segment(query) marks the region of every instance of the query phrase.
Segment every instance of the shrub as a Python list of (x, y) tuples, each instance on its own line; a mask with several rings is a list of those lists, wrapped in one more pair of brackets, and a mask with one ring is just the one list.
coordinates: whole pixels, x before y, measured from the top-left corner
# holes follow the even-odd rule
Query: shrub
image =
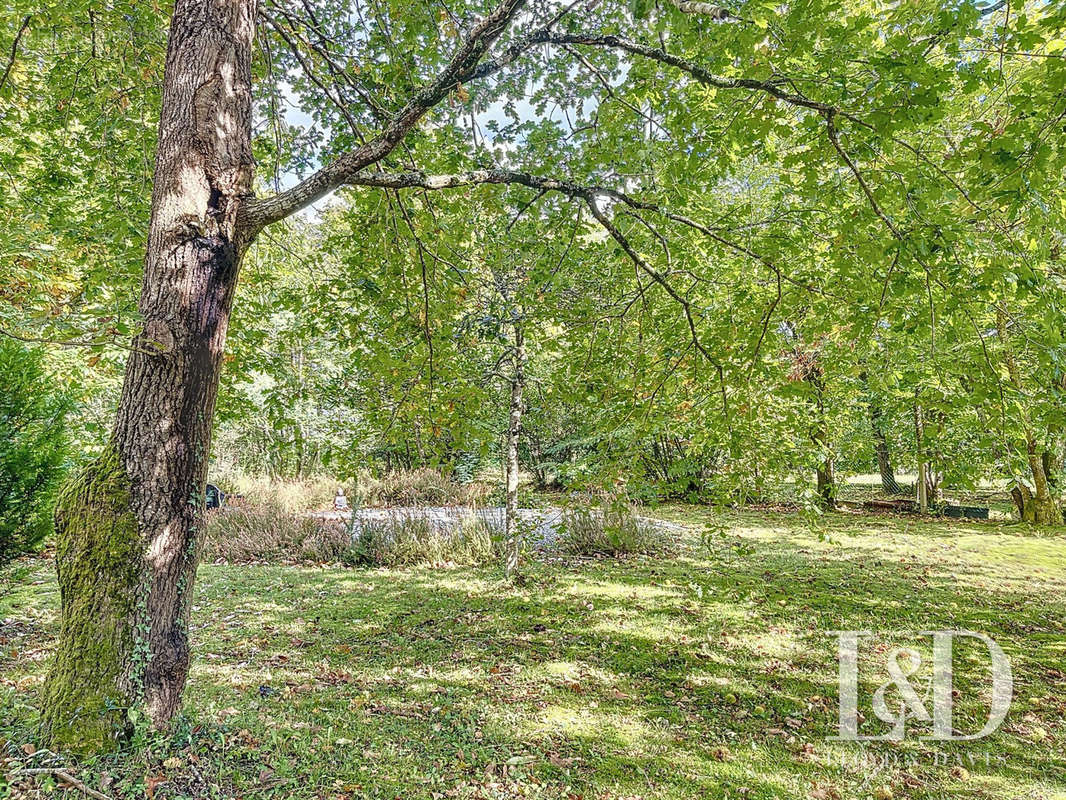
[(14, 341), (0, 337), (0, 370), (4, 383), (0, 398), (0, 565), (38, 546), (52, 530), (52, 514), (56, 493), (67, 459), (65, 420), (70, 401), (46, 375), (40, 350), (27, 348)]
[(297, 515), (277, 505), (269, 505), (225, 508), (209, 512), (203, 557), (208, 560), (221, 560), (233, 563), (268, 561), (322, 563), (349, 560), (350, 539), (343, 525)]
[(294, 514), (276, 505), (227, 507), (209, 513), (203, 553), (205, 560), (235, 563), (271, 562), (292, 563), (342, 563), (347, 565), (390, 566), (451, 563), (462, 564), (482, 564), (494, 559), (501, 532), (497, 523), (472, 513), (462, 517), (453, 524), (442, 524), (415, 513), (398, 515), (382, 520), (360, 520), (346, 523)]
[(361, 520), (352, 524), (352, 561), (357, 564), (375, 566), (396, 566), (445, 563), (480, 564), (492, 560), (496, 554), (496, 544), (502, 536), (496, 524), (474, 514), (463, 516), (455, 526), (440, 526), (423, 516), (408, 514), (394, 516), (384, 520)]
[(379, 478), (366, 474), (360, 476), (358, 484), (358, 499), (363, 506), (472, 505), (478, 505), (487, 495), (489, 489), (482, 484), (474, 482), (463, 484), (453, 477), (431, 468), (422, 468), (411, 470), (390, 472)]
[(230, 469), (222, 467), (210, 470), (209, 481), (217, 485), (232, 498), (232, 505), (278, 509), (294, 514), (305, 511), (329, 509), (338, 488), (345, 488), (345, 493), (351, 497), (348, 487), (334, 479), (324, 476), (296, 479), (273, 479), (261, 476), (252, 476)]
[(590, 556), (616, 556), (634, 554), (659, 554), (673, 550), (673, 543), (664, 530), (652, 522), (639, 517), (632, 506), (617, 501), (598, 506), (582, 506), (569, 509), (563, 513), (563, 522), (557, 543), (563, 552), (573, 555)]

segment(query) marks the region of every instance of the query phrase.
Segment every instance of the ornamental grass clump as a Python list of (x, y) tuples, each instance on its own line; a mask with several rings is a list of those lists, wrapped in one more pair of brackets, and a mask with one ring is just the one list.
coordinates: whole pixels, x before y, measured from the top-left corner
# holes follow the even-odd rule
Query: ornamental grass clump
[(588, 556), (609, 556), (613, 557), (638, 554), (655, 555), (668, 553), (674, 548), (674, 544), (665, 531), (653, 522), (639, 516), (632, 505), (615, 500), (598, 505), (579, 505), (564, 511), (558, 545), (561, 551), (569, 555)]

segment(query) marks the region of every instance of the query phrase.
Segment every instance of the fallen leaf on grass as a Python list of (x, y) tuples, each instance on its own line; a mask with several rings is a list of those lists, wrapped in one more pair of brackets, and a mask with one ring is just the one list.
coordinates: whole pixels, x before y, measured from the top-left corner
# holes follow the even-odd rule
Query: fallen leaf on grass
[(841, 796), (839, 792), (835, 787), (829, 786), (815, 786), (810, 793), (811, 800), (840, 800)]
[(567, 768), (571, 766), (576, 762), (576, 758), (570, 757), (562, 757), (554, 753), (550, 753), (548, 756), (548, 760), (551, 765), (558, 768)]
[(154, 800), (156, 789), (162, 784), (166, 782), (166, 777), (162, 775), (148, 776), (145, 782), (145, 790), (148, 800)]

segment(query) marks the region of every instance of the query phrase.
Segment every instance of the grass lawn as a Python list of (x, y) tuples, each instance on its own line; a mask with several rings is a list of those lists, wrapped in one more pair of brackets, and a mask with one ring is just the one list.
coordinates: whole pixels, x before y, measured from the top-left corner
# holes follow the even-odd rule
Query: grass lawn
[[(719, 514), (672, 506), (657, 513), (690, 526), (679, 557), (536, 562), (523, 586), (505, 584), (498, 569), (428, 568), (396, 570), (203, 565), (193, 618), (196, 659), (186, 695), (186, 716), (174, 737), (146, 736), (140, 751), (87, 763), (68, 761), (68, 771), (111, 797), (444, 798), (458, 797), (635, 798), (1066, 798), (1066, 537), (1034, 534), (1012, 525), (829, 515), (812, 530), (799, 515)], [(916, 646), (930, 663), (929, 641), (915, 632), (945, 628), (970, 629), (991, 635), (1012, 659), (1015, 701), (1000, 731), (977, 742), (835, 742), (838, 696), (835, 629), (874, 631), (861, 664), (865, 731), (883, 730), (870, 709), (870, 694), (885, 681), (884, 655), (895, 646)], [(24, 768), (46, 763), (50, 755), (32, 751), (33, 709), (53, 642), (58, 601), (51, 563), (38, 559), (0, 604), (0, 740)], [(958, 643), (955, 658), (956, 728), (976, 732), (986, 716), (988, 660), (979, 644)], [(22, 781), (24, 797), (60, 789), (50, 781)]]

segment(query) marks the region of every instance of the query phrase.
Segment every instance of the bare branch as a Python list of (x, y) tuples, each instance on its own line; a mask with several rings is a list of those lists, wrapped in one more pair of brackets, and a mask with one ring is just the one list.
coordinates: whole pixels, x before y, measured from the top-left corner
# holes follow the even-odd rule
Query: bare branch
[(29, 26), (31, 19), (31, 15), (26, 15), (23, 20), (20, 27), (15, 36), (10, 49), (9, 59), (2, 76), (0, 76), (0, 90), (2, 90), (8, 78), (16, 59), (18, 46), (22, 37)]
[(111, 800), (108, 796), (89, 787), (83, 782), (77, 779), (67, 771), (57, 768), (22, 768), (10, 773), (10, 777), (38, 775), (49, 775), (54, 777), (64, 784), (79, 791), (96, 800)]
[(157, 351), (142, 350), (119, 341), (120, 337), (114, 334), (109, 334), (105, 337), (74, 339), (55, 339), (37, 336), (29, 336), (5, 329), (0, 328), (0, 336), (30, 344), (42, 344), (66, 349), (82, 347), (95, 348), (101, 347), (106, 344), (119, 349), (128, 350), (132, 352), (141, 352), (148, 355), (157, 355)]
[(561, 33), (545, 31), (532, 34), (530, 38), (536, 43), (564, 45), (590, 46), (618, 50), (653, 60), (676, 68), (686, 73), (701, 84), (727, 90), (740, 89), (763, 92), (792, 105), (825, 113), (839, 110), (830, 104), (820, 102), (782, 88), (787, 85), (784, 79), (761, 80), (748, 78), (726, 78), (716, 75), (698, 64), (670, 53), (661, 48), (646, 45), (614, 35), (592, 35), (577, 33)]

